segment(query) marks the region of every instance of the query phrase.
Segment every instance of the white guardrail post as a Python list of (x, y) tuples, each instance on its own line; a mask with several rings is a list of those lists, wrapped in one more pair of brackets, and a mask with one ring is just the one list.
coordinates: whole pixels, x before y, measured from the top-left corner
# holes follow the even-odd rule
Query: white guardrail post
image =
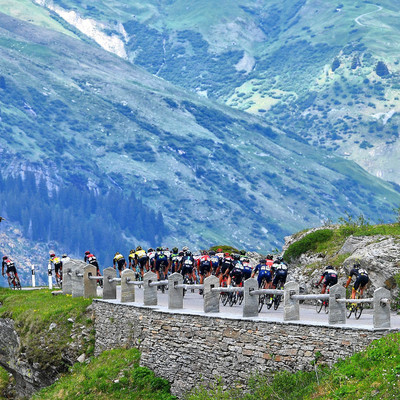
[(36, 287), (35, 272), (35, 267), (33, 264), (31, 268), (32, 274), (32, 287), (34, 288)]
[(183, 309), (183, 287), (178, 287), (175, 285), (182, 285), (183, 281), (183, 276), (179, 273), (172, 273), (168, 278), (168, 309)]
[(91, 279), (89, 278), (91, 277), (95, 277), (97, 272), (97, 268), (94, 265), (88, 264), (83, 268), (83, 276), (84, 296), (82, 297), (87, 298), (96, 297), (97, 295), (97, 280)]
[(341, 284), (336, 284), (330, 288), (329, 299), (329, 324), (346, 324), (346, 303), (342, 302), (338, 302), (337, 300), (346, 298), (346, 290)]
[(157, 295), (157, 286), (150, 286), (150, 282), (151, 283), (157, 282), (157, 275), (150, 271), (145, 274), (144, 273), (143, 282), (144, 293), (143, 295), (144, 301), (144, 305), (147, 306), (156, 306), (158, 302)]
[(244, 298), (243, 313), (243, 317), (253, 317), (258, 316), (259, 296), (257, 295), (252, 295), (251, 292), (258, 289), (258, 282), (256, 278), (251, 278), (244, 281)]
[(204, 285), (203, 292), (204, 296), (203, 309), (205, 313), (219, 313), (220, 309), (220, 300), (219, 302), (220, 294), (212, 289), (219, 287), (219, 278), (213, 275), (211, 275), (204, 279)]
[(390, 312), (390, 297), (391, 299), (390, 291), (382, 287), (374, 290), (373, 305), (374, 310), (373, 315), (373, 325), (375, 329), (385, 329), (391, 327)]
[(130, 282), (134, 282), (135, 278), (135, 272), (130, 269), (126, 269), (122, 271), (121, 276), (121, 302), (125, 303), (128, 302), (135, 302), (135, 284), (130, 283)]
[(116, 283), (115, 279), (117, 275), (116, 269), (112, 267), (108, 267), (103, 270), (103, 299), (108, 300), (115, 300), (117, 296), (116, 293)]
[(299, 306), (299, 301), (290, 297), (293, 295), (299, 295), (299, 284), (296, 282), (290, 281), (292, 282), (287, 282), (284, 286), (284, 321), (294, 321), (300, 319)]
[(48, 266), (48, 286), (51, 291), (53, 289), (52, 274), (52, 270), (51, 263), (49, 263)]

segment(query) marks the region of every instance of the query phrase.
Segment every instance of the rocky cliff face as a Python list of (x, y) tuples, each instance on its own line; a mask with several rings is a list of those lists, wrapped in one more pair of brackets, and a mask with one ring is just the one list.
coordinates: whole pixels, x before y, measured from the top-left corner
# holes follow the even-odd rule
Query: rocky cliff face
[[(15, 326), (14, 320), (8, 318), (0, 319), (0, 365), (14, 376), (14, 384), (12, 390), (15, 394), (17, 398), (24, 398), (32, 396), (35, 392), (54, 383), (57, 380), (61, 373), (65, 373), (76, 361), (83, 362), (85, 359), (82, 346), (84, 337), (89, 337), (90, 333), (88, 329), (83, 325), (77, 324), (72, 320), (68, 322), (73, 324), (69, 344), (63, 350), (60, 358), (56, 360), (51, 359), (52, 348), (50, 344), (59, 341), (62, 336), (60, 329), (54, 322), (50, 324), (47, 331), (43, 331), (35, 349), (25, 347)], [(46, 356), (47, 353), (50, 357), (48, 362)], [(39, 355), (37, 358), (34, 354)]]
[[(300, 256), (299, 259), (293, 261), (290, 266), (290, 275), (292, 280), (299, 281), (301, 285), (307, 287), (307, 291), (313, 291), (313, 283), (319, 279), (321, 272), (325, 266), (333, 264), (339, 273), (340, 277), (339, 282), (344, 284), (353, 265), (356, 262), (360, 263), (362, 267), (368, 271), (370, 280), (367, 290), (367, 296), (372, 296), (373, 291), (380, 287), (384, 287), (392, 291), (392, 297), (397, 297), (399, 290), (396, 283), (395, 276), (400, 273), (400, 237), (389, 235), (374, 235), (372, 236), (350, 236), (340, 245), (336, 251), (331, 254), (327, 254), (327, 252), (308, 252)], [(303, 233), (290, 236), (285, 239), (284, 252), (292, 244), (301, 239), (310, 233), (323, 228), (318, 228)]]

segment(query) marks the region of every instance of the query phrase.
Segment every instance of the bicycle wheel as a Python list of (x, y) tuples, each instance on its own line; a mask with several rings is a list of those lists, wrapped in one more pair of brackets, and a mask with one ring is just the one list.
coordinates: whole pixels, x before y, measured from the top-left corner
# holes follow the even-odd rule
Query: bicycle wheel
[(329, 301), (325, 301), (324, 304), (324, 311), (327, 315), (329, 312)]
[(244, 294), (243, 293), (239, 293), (238, 296), (238, 304), (241, 305), (243, 301), (244, 297)]
[(350, 318), (352, 313), (353, 313), (353, 305), (351, 304), (349, 304), (347, 308), (346, 317), (349, 318)]
[(225, 306), (226, 306), (229, 300), (229, 293), (221, 293), (221, 301), (224, 307)]
[(320, 313), (323, 307), (323, 301), (321, 300), (316, 300), (316, 312), (319, 313)]
[(358, 319), (360, 318), (363, 310), (363, 304), (361, 303), (359, 304), (358, 304), (355, 310), (355, 318)]
[(269, 309), (270, 309), (274, 303), (274, 300), (273, 296), (268, 296), (270, 297), (267, 297), (266, 301), (267, 301), (266, 305), (268, 310)]
[(236, 305), (236, 293), (229, 293), (229, 304), (231, 308), (235, 303)]
[(14, 288), (13, 279), (9, 277), (8, 276), (8, 280), (9, 288), (12, 289)]
[(16, 280), (16, 289), (21, 290), (22, 288), (19, 280)]
[(280, 304), (281, 300), (281, 295), (276, 295), (274, 299), (274, 310), (277, 310)]
[(258, 312), (260, 313), (263, 307), (265, 300), (265, 295), (260, 295), (259, 297), (259, 301)]

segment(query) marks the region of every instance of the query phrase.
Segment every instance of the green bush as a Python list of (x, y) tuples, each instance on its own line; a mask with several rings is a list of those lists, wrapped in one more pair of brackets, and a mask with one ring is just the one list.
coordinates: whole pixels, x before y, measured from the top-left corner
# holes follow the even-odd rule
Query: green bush
[(296, 259), (308, 251), (316, 250), (319, 244), (326, 242), (332, 238), (334, 234), (334, 231), (330, 229), (323, 229), (311, 233), (307, 235), (303, 238), (289, 246), (284, 255), (284, 260), (288, 262), (292, 260)]

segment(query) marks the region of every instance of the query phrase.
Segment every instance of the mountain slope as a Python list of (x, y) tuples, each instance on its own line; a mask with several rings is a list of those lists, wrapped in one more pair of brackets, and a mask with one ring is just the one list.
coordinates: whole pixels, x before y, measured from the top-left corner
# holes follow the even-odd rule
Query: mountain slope
[(131, 1), (127, 3), (118, 1), (35, 0), (76, 26), (73, 19), (66, 17), (67, 11), (97, 25), (97, 29), (83, 31), (103, 46), (105, 33), (113, 41), (118, 40), (124, 51), (123, 56), (153, 73), (183, 87), (217, 99), (229, 105), (263, 117), (267, 121), (298, 134), (315, 146), (327, 149), (354, 160), (374, 175), (400, 183), (400, 171), (392, 166), (399, 161), (399, 104), (400, 92), (398, 42), (400, 5), (387, 0), (374, 3), (346, 0), (336, 3), (317, 0), (220, 1), (217, 8), (213, 1)]
[[(67, 184), (91, 188), (92, 192), (122, 191), (127, 194), (134, 192), (145, 204), (162, 213), (170, 232), (165, 241), (169, 244), (205, 246), (219, 242), (228, 242), (237, 246), (267, 250), (282, 243), (284, 235), (329, 218), (335, 219), (346, 211), (357, 215), (363, 213), (372, 219), (390, 219), (393, 207), (400, 202), (400, 196), (397, 187), (372, 177), (355, 164), (322, 151), (315, 153), (313, 148), (296, 135), (282, 132), (265, 124), (257, 117), (219, 105), (184, 91), (91, 44), (0, 14), (0, 42), (2, 57), (0, 61), (1, 167), (3, 175), (23, 175), (23, 171), (34, 171), (37, 176), (45, 178), (48, 188), (61, 188)], [(132, 236), (131, 241), (135, 245), (140, 238)]]

